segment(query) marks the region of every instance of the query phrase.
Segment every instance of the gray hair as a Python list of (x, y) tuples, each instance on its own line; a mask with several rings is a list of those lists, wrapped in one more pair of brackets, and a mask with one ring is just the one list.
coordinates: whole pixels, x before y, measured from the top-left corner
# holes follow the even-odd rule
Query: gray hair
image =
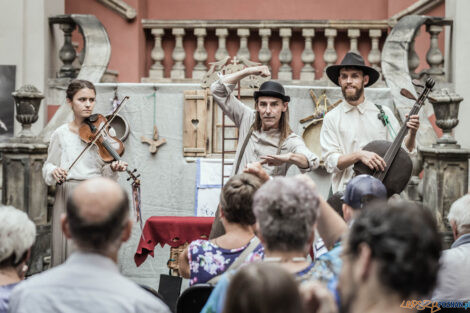
[(452, 204), (447, 217), (449, 221), (455, 221), (457, 227), (457, 231), (460, 233), (470, 232), (470, 195), (467, 194), (457, 200)]
[(36, 232), (36, 226), (29, 218), (26, 213), (11, 206), (0, 205), (0, 263), (12, 257), (12, 265), (20, 262), (25, 253), (31, 248), (35, 240)]
[(305, 248), (313, 232), (314, 226), (319, 210), (319, 198), (306, 181), (293, 177), (276, 177), (263, 185), (255, 194), (253, 204), (253, 210), (260, 228), (260, 232), (264, 240), (267, 249), (273, 251), (301, 251)]

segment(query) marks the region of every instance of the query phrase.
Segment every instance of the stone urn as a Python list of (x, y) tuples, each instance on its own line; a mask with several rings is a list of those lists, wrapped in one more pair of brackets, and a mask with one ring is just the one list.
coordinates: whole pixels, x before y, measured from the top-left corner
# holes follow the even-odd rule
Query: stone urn
[(31, 85), (24, 85), (19, 89), (12, 93), (12, 95), (15, 101), (16, 111), (16, 120), (22, 124), (22, 129), (20, 133), (19, 132), (19, 137), (32, 137), (33, 135), (31, 131), (31, 125), (38, 120), (38, 111), (42, 100), (44, 96), (35, 86)]
[(435, 113), (436, 121), (436, 125), (443, 130), (443, 136), (437, 140), (435, 146), (456, 147), (460, 147), (452, 134), (452, 129), (456, 127), (459, 122), (458, 118), (459, 106), (463, 98), (455, 93), (451, 92), (447, 89), (443, 88), (431, 94), (428, 98), (432, 105)]

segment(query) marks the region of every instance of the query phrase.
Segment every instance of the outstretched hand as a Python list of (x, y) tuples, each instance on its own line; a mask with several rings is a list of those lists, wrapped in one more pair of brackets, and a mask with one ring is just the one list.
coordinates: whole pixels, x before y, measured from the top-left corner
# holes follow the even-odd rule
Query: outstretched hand
[(288, 152), (290, 153), (275, 155), (271, 155), (261, 156), (261, 164), (267, 164), (270, 166), (278, 166), (289, 162), (291, 158), (292, 153)]
[(269, 176), (262, 166), (260, 162), (255, 162), (251, 163), (248, 163), (245, 168), (243, 173), (247, 173), (252, 174), (258, 177), (263, 183), (269, 180), (270, 178)]
[(266, 65), (263, 65), (259, 66), (251, 67), (247, 68), (250, 72), (251, 75), (254, 75), (263, 77), (267, 77), (271, 75), (271, 73), (269, 69)]

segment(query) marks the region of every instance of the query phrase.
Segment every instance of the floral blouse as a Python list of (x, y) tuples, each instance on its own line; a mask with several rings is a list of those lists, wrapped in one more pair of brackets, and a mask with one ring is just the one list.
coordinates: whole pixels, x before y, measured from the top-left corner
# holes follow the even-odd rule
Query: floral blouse
[(225, 272), (228, 268), (247, 247), (253, 241), (255, 237), (249, 241), (250, 242), (240, 248), (230, 249), (224, 249), (209, 241), (205, 240), (196, 240), (190, 243), (188, 247), (188, 256), (190, 268), (190, 285), (198, 283), (204, 283), (217, 276)]

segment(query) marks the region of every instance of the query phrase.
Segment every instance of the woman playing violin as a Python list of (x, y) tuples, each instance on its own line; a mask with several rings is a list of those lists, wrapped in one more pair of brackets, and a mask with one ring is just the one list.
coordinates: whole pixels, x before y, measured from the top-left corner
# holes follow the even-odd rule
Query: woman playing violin
[(72, 108), (74, 120), (57, 128), (52, 135), (49, 146), (47, 159), (43, 167), (43, 177), (47, 185), (52, 185), (58, 183), (53, 210), (52, 237), (52, 267), (61, 264), (71, 252), (70, 242), (63, 236), (61, 228), (61, 215), (65, 210), (65, 206), (68, 196), (76, 185), (81, 181), (97, 176), (105, 176), (117, 179), (117, 171), (126, 171), (127, 163), (120, 161), (115, 161), (106, 164), (100, 157), (95, 146), (90, 148), (68, 173), (68, 168), (87, 145), (79, 136), (79, 128), (85, 124), (85, 119), (91, 116), (95, 104), (96, 96), (96, 88), (91, 82), (84, 80), (74, 80), (69, 85), (66, 92), (66, 101)]

